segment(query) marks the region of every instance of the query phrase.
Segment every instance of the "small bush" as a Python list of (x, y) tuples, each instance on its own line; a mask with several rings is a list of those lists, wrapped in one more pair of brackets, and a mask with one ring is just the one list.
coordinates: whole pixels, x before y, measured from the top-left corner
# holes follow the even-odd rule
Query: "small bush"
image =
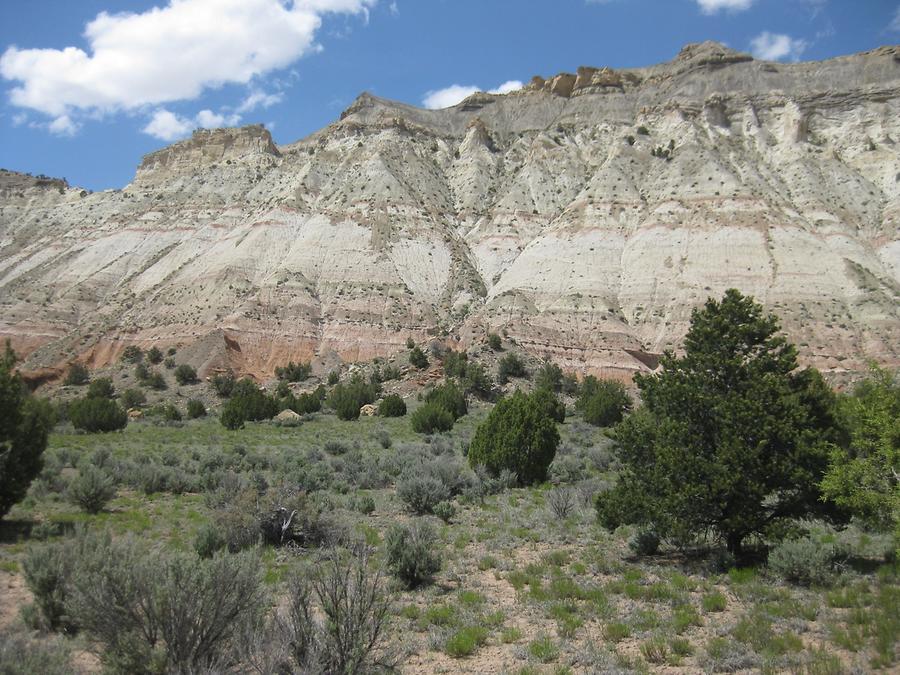
[(451, 414), (454, 421), (467, 414), (468, 410), (464, 394), (455, 384), (449, 382), (442, 385), (437, 386), (426, 393), (424, 399), (427, 404), (434, 404), (442, 408)]
[(187, 364), (181, 364), (176, 367), (174, 371), (174, 377), (179, 385), (186, 385), (195, 384), (198, 380), (196, 370), (191, 366)]
[(207, 412), (203, 402), (197, 399), (189, 399), (187, 403), (187, 415), (189, 419), (195, 419), (206, 416)]
[(266, 605), (259, 574), (259, 561), (251, 555), (220, 555), (206, 561), (185, 553), (152, 553), (133, 540), (112, 542), (108, 540), (79, 556), (72, 580), (69, 606), (79, 626), (102, 648), (101, 657), (107, 669), (123, 672), (146, 672), (149, 663), (161, 672), (208, 672), (227, 652), (240, 627), (257, 619)]
[(358, 495), (351, 500), (351, 508), (356, 511), (365, 515), (370, 515), (374, 512), (376, 507), (374, 499), (369, 495)]
[(176, 406), (172, 402), (167, 402), (160, 407), (160, 414), (164, 421), (177, 422), (182, 420), (182, 415)]
[(327, 384), (330, 386), (334, 386), (340, 381), (340, 377), (338, 372), (334, 370), (329, 372), (327, 379)]
[(436, 505), (450, 498), (450, 488), (438, 477), (427, 472), (422, 467), (406, 471), (397, 482), (397, 493), (399, 498), (416, 514), (432, 513)]
[(143, 358), (143, 353), (140, 347), (133, 345), (129, 345), (124, 350), (122, 354), (122, 360), (132, 363), (139, 363)]
[(126, 410), (138, 407), (146, 403), (146, 394), (140, 389), (134, 388), (130, 388), (121, 393), (120, 400), (121, 404)]
[(150, 363), (155, 365), (161, 363), (164, 357), (164, 356), (161, 350), (155, 346), (149, 349), (147, 353), (147, 358)]
[(292, 360), (286, 367), (275, 367), (275, 374), (277, 378), (286, 382), (303, 382), (311, 376), (312, 371), (311, 364), (307, 362), (294, 363)]
[(581, 386), (580, 396), (576, 402), (576, 409), (581, 412), (586, 422), (595, 426), (605, 427), (614, 425), (622, 420), (624, 413), (630, 409), (631, 400), (622, 383), (610, 380), (598, 380), (592, 376), (587, 376)]
[(488, 631), (485, 627), (476, 625), (469, 625), (458, 630), (446, 641), (445, 650), (448, 655), (455, 658), (460, 658), (469, 656), (475, 652), (479, 646), (483, 645), (486, 641), (488, 636)]
[(163, 375), (159, 372), (154, 370), (149, 373), (146, 379), (142, 381), (143, 385), (157, 391), (167, 390), (168, 386)]
[(81, 468), (78, 476), (71, 480), (67, 491), (69, 500), (89, 514), (98, 514), (115, 495), (116, 490), (112, 478), (104, 471), (89, 463)]
[(236, 378), (231, 372), (214, 375), (211, 381), (212, 388), (220, 398), (226, 398), (230, 397), (234, 389), (236, 382)]
[(400, 417), (406, 415), (407, 411), (406, 405), (402, 397), (396, 394), (391, 394), (384, 397), (378, 407), (378, 415), (384, 417)]
[(448, 431), (453, 428), (454, 420), (453, 415), (442, 407), (434, 403), (425, 403), (414, 411), (410, 417), (410, 422), (413, 430), (418, 433), (429, 434)]
[(125, 428), (128, 420), (126, 412), (114, 401), (107, 398), (98, 398), (86, 397), (72, 402), (68, 410), (69, 418), (75, 428), (89, 432), (108, 432)]
[[(389, 653), (383, 649), (390, 613), (390, 599), (386, 592), (380, 572), (371, 568), (368, 548), (359, 545), (349, 556), (332, 549), (323, 564), (318, 565), (309, 573), (295, 575), (288, 584), (289, 596), (287, 619), (280, 624), (292, 657), (300, 672), (347, 673), (361, 673), (389, 671), (392, 665)], [(317, 619), (312, 610), (314, 603), (321, 607), (324, 620)]]
[(73, 671), (69, 658), (68, 648), (62, 638), (34, 640), (22, 635), (0, 632), (0, 673), (7, 675), (70, 675)]
[(517, 354), (510, 352), (501, 359), (498, 366), (498, 372), (497, 381), (501, 384), (506, 384), (511, 377), (527, 377), (528, 374), (523, 362)]
[(328, 404), (335, 412), (340, 420), (349, 421), (358, 419), (360, 414), (360, 408), (364, 405), (373, 403), (377, 395), (377, 386), (364, 381), (358, 377), (354, 377), (350, 382), (337, 384), (328, 396)]
[(640, 530), (628, 542), (629, 549), (637, 556), (648, 556), (655, 555), (658, 551), (660, 543), (660, 538), (653, 530)]
[(226, 542), (218, 528), (211, 524), (206, 524), (201, 527), (196, 536), (194, 542), (194, 549), (199, 557), (206, 559), (211, 558), (218, 552), (225, 548)]
[(163, 364), (166, 369), (171, 370), (176, 367), (176, 363), (174, 358), (168, 357), (164, 359)]
[(499, 335), (495, 333), (489, 333), (487, 336), (487, 340), (488, 344), (493, 351), (502, 351), (502, 346), (501, 339)]
[(554, 458), (559, 440), (559, 434), (554, 423), (532, 397), (516, 391), (513, 395), (502, 400), (492, 409), (487, 418), (477, 429), (469, 447), (468, 459), (471, 466), (482, 465), (495, 477), (504, 469), (516, 474), (521, 483), (527, 485), (546, 480), (548, 469)]
[(559, 392), (562, 388), (563, 374), (561, 368), (552, 362), (546, 361), (537, 372), (534, 380), (536, 389), (545, 389), (552, 392)]
[(278, 412), (278, 404), (275, 399), (261, 391), (253, 381), (245, 378), (236, 384), (232, 391), (232, 395), (223, 408), (220, 420), (223, 426), (232, 430), (242, 428), (245, 421), (258, 421), (274, 417)]
[(441, 501), (434, 505), (432, 509), (433, 514), (446, 523), (449, 523), (456, 514), (456, 507), (451, 501)]
[(558, 423), (564, 423), (566, 414), (565, 406), (555, 395), (551, 390), (543, 388), (537, 388), (531, 395), (536, 404), (541, 408), (546, 416)]
[(68, 615), (66, 605), (73, 564), (72, 546), (67, 542), (56, 542), (29, 547), (22, 564), (25, 581), (34, 598), (34, 602), (39, 614), (40, 626), (47, 629), (69, 631), (75, 627)]
[(98, 378), (91, 382), (86, 393), (86, 397), (91, 398), (97, 398), (112, 399), (115, 395), (115, 390), (110, 378)]
[(65, 385), (75, 386), (87, 384), (89, 380), (89, 373), (85, 365), (77, 362), (75, 362), (70, 367), (64, 382)]
[(441, 567), (441, 554), (436, 550), (437, 540), (434, 530), (427, 521), (419, 520), (408, 524), (394, 524), (387, 532), (384, 543), (386, 554), (388, 569), (409, 588), (414, 588), (428, 582)]
[(419, 369), (425, 369), (428, 365), (428, 359), (424, 352), (417, 346), (413, 346), (410, 351), (409, 356), (409, 361), (411, 365)]
[(564, 487), (560, 487), (553, 490), (547, 494), (547, 503), (550, 510), (553, 515), (560, 520), (564, 520), (570, 516), (575, 510), (580, 499), (580, 497), (575, 489)]
[(835, 566), (841, 556), (834, 544), (820, 542), (810, 537), (783, 541), (769, 553), (768, 566), (770, 570), (788, 582), (806, 586), (814, 585), (821, 586), (828, 586), (834, 580)]

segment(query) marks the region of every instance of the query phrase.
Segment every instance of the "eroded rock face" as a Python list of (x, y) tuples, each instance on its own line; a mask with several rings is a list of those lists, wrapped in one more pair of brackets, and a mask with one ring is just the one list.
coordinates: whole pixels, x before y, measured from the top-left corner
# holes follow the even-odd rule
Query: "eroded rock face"
[(581, 67), (577, 74), (538, 79), (510, 95), (476, 94), (454, 108), (432, 112), (363, 94), (334, 124), (292, 145), (277, 147), (262, 126), (206, 131), (145, 157), (133, 182), (122, 190), (91, 194), (50, 179), (0, 172), (0, 334), (29, 356), (24, 366), (47, 380), (76, 357), (96, 367), (116, 360), (127, 344), (179, 346), (179, 357), (207, 373), (222, 368), (263, 376), (290, 360), (366, 359), (401, 351), (410, 336), (420, 342), (436, 335), (465, 346), (501, 329), (532, 353), (552, 358), (567, 368), (623, 377), (653, 366), (657, 353), (679, 346), (694, 307), (732, 286), (753, 295), (778, 314), (804, 360), (833, 373), (863, 369), (867, 358), (897, 366), (900, 349), (900, 63), (896, 46), (818, 63), (771, 64), (707, 43), (686, 47), (671, 63), (635, 70)]

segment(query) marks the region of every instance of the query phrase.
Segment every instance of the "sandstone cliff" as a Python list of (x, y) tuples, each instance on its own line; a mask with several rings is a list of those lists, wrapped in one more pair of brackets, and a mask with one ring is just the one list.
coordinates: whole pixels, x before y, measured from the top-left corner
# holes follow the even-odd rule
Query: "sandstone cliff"
[(551, 357), (566, 368), (625, 375), (653, 364), (653, 355), (680, 343), (693, 307), (733, 286), (754, 295), (779, 315), (805, 361), (833, 372), (862, 369), (868, 358), (896, 366), (900, 347), (900, 47), (890, 47), (822, 62), (789, 65), (759, 61), (712, 43), (687, 46), (672, 62), (635, 70), (581, 67), (575, 73), (535, 78), (522, 90), (505, 95), (476, 94), (449, 110), (424, 110), (363, 94), (332, 125), (296, 143), (278, 148), (262, 126), (206, 131), (145, 157), (132, 183), (122, 190), (91, 194), (53, 180), (0, 172), (0, 334), (28, 355), (26, 368), (59, 368), (75, 357), (97, 366), (113, 361), (127, 344), (176, 346), (198, 366), (224, 367), (264, 376), (289, 359), (326, 358), (365, 359), (401, 350), (406, 339), (442, 335), (465, 345), (503, 329), (531, 353)]

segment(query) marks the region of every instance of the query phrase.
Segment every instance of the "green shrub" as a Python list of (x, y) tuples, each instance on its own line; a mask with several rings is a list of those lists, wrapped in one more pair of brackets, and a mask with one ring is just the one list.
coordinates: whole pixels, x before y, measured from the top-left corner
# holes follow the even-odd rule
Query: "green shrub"
[(528, 374), (523, 362), (517, 354), (510, 352), (500, 359), (498, 367), (498, 372), (497, 381), (501, 384), (506, 384), (511, 377), (527, 377)]
[(206, 416), (207, 411), (202, 401), (195, 399), (189, 399), (187, 403), (187, 415), (189, 419), (195, 419)]
[(22, 564), (23, 575), (27, 586), (33, 596), (35, 605), (38, 611), (40, 626), (50, 630), (72, 631), (75, 627), (66, 607), (74, 559), (71, 542), (64, 541), (31, 546), (27, 549)]
[(540, 407), (545, 415), (557, 423), (564, 423), (566, 414), (565, 405), (559, 400), (551, 390), (544, 388), (537, 388), (531, 395), (536, 404)]
[(428, 365), (428, 359), (424, 352), (417, 346), (413, 346), (410, 351), (409, 356), (409, 361), (411, 365), (419, 369), (425, 369)]
[(488, 344), (493, 351), (502, 351), (502, 346), (501, 339), (499, 335), (495, 333), (489, 333), (487, 336), (487, 340)]
[(328, 404), (335, 412), (339, 419), (347, 421), (359, 419), (360, 408), (364, 405), (373, 403), (377, 395), (377, 387), (364, 381), (359, 377), (354, 377), (350, 382), (337, 384), (332, 390), (328, 397)]
[[(310, 571), (293, 575), (288, 584), (288, 610), (282, 633), (290, 646), (289, 652), (298, 670), (279, 668), (279, 672), (326, 673), (371, 673), (394, 670), (382, 644), (388, 636), (390, 601), (379, 570), (370, 564), (368, 548), (358, 545), (348, 556), (333, 549), (323, 562)], [(315, 605), (320, 606), (323, 619), (319, 620), (313, 611)]]
[(562, 387), (563, 374), (561, 368), (553, 362), (547, 361), (542, 366), (537, 372), (534, 380), (536, 389), (545, 389), (552, 392), (559, 392)]
[(493, 382), (482, 364), (472, 361), (467, 364), (465, 372), (461, 379), (461, 383), (465, 392), (470, 393), (484, 399), (489, 398), (492, 392)]
[(453, 428), (454, 420), (453, 415), (442, 407), (434, 403), (425, 403), (415, 410), (410, 416), (410, 422), (413, 430), (418, 433), (429, 434), (448, 431)]
[(12, 372), (16, 358), (7, 340), (5, 354), (0, 357), (0, 449), (0, 519), (4, 516), (14, 504), (24, 498), (31, 483), (43, 469), (43, 454), (47, 444), (48, 434), (53, 422), (53, 414), (48, 404), (32, 397), (28, 392), (19, 375)]
[(120, 396), (120, 402), (125, 410), (136, 408), (146, 403), (146, 396), (142, 390), (137, 388), (128, 388)]
[(63, 638), (31, 640), (28, 636), (4, 632), (0, 633), (0, 673), (7, 675), (70, 675), (73, 671), (68, 648)]
[(455, 658), (460, 658), (469, 656), (475, 652), (477, 648), (485, 643), (489, 634), (485, 627), (476, 625), (470, 625), (459, 629), (449, 637), (445, 646), (445, 650), (448, 655)]
[(88, 370), (84, 364), (76, 362), (70, 366), (64, 381), (65, 385), (75, 386), (87, 384), (89, 380), (89, 374)]
[(450, 498), (450, 487), (437, 476), (425, 471), (421, 466), (404, 472), (398, 480), (396, 486), (398, 497), (416, 514), (432, 513), (436, 505)]
[(67, 490), (69, 500), (89, 514), (99, 513), (114, 496), (116, 491), (112, 478), (104, 471), (89, 463), (81, 468), (78, 476), (72, 479)]
[(110, 378), (97, 378), (91, 382), (86, 393), (86, 397), (91, 398), (99, 398), (112, 399), (115, 395), (115, 390)]
[(471, 467), (482, 465), (495, 477), (504, 469), (516, 474), (521, 484), (527, 485), (546, 480), (548, 469), (554, 458), (560, 438), (555, 424), (532, 397), (516, 391), (513, 395), (501, 400), (491, 411), (487, 418), (477, 429), (470, 445), (468, 457)]
[(125, 672), (208, 672), (227, 652), (241, 627), (257, 622), (266, 604), (259, 576), (259, 561), (252, 555), (219, 555), (206, 561), (186, 553), (153, 553), (133, 540), (107, 541), (82, 553), (76, 562), (68, 605), (77, 623), (101, 649), (101, 658), (107, 669)]
[(464, 352), (458, 352), (450, 348), (444, 355), (442, 360), (445, 378), (449, 378), (453, 377), (460, 378), (464, 377), (468, 364), (468, 355)]
[(229, 373), (219, 373), (213, 376), (211, 383), (213, 389), (219, 397), (224, 398), (230, 397), (236, 384), (236, 378), (232, 373), (228, 372)]
[(409, 588), (414, 588), (428, 582), (441, 567), (441, 557), (437, 549), (437, 539), (433, 528), (425, 520), (418, 520), (408, 524), (393, 524), (386, 534), (384, 543), (388, 569)]
[(307, 362), (294, 363), (292, 360), (286, 367), (275, 367), (275, 374), (278, 379), (288, 382), (302, 382), (309, 378), (312, 372), (311, 364)]
[(155, 346), (149, 349), (147, 353), (147, 358), (149, 362), (155, 365), (161, 363), (163, 359), (163, 354), (161, 350)]
[(168, 386), (163, 375), (157, 371), (151, 371), (142, 383), (146, 386), (157, 391), (167, 390)]
[(233, 431), (244, 428), (245, 420), (240, 411), (235, 407), (231, 407), (225, 406), (220, 416), (220, 423), (226, 428)]
[(200, 528), (194, 540), (194, 549), (198, 556), (205, 559), (211, 558), (218, 552), (225, 548), (226, 542), (217, 527), (211, 524), (207, 523)]
[(223, 407), (220, 422), (227, 428), (232, 430), (242, 428), (246, 421), (258, 421), (274, 417), (278, 412), (278, 403), (275, 399), (261, 391), (252, 380), (245, 378), (234, 385), (231, 397)]
[(98, 398), (86, 397), (72, 402), (69, 407), (68, 414), (70, 420), (75, 428), (89, 432), (109, 432), (124, 428), (127, 424), (128, 420), (126, 412), (116, 402), (106, 398)]
[(143, 358), (143, 353), (140, 347), (133, 345), (128, 345), (123, 351), (122, 356), (122, 360), (132, 363), (139, 363)]
[(808, 586), (812, 585), (821, 586), (829, 585), (833, 581), (835, 565), (840, 559), (840, 553), (834, 544), (821, 542), (809, 536), (797, 539), (783, 541), (770, 552), (768, 558), (768, 566), (770, 570), (788, 582)]
[(334, 370), (329, 372), (327, 379), (327, 384), (330, 386), (334, 386), (340, 381), (340, 377), (338, 372)]
[(384, 397), (378, 407), (378, 415), (384, 417), (400, 417), (406, 415), (407, 409), (406, 405), (402, 397), (396, 394), (391, 394)]
[(467, 414), (467, 406), (464, 394), (454, 383), (450, 382), (436, 387), (427, 392), (424, 398), (425, 402), (429, 404), (435, 404), (450, 413), (454, 421)]
[(179, 385), (187, 385), (196, 383), (198, 380), (196, 370), (191, 366), (187, 364), (181, 364), (176, 367), (174, 371), (174, 377)]
[(658, 551), (660, 543), (660, 538), (654, 531), (643, 529), (637, 532), (628, 542), (629, 549), (637, 556), (648, 556), (655, 555)]
[(170, 402), (166, 402), (161, 406), (160, 413), (162, 418), (166, 421), (182, 421), (182, 415), (176, 406)]
[(301, 393), (296, 396), (290, 393), (282, 398), (279, 405), (283, 409), (289, 409), (300, 415), (310, 414), (321, 410), (321, 399), (314, 393)]
[(612, 380), (598, 380), (592, 376), (586, 376), (580, 388), (580, 395), (576, 402), (576, 410), (580, 411), (585, 421), (595, 426), (608, 427), (621, 421), (625, 412), (630, 409), (631, 400), (623, 384)]
[(432, 509), (433, 514), (446, 523), (449, 523), (456, 514), (456, 508), (452, 501), (441, 501), (434, 505)]
[(166, 369), (171, 370), (176, 367), (176, 363), (174, 358), (168, 357), (164, 359), (163, 364)]

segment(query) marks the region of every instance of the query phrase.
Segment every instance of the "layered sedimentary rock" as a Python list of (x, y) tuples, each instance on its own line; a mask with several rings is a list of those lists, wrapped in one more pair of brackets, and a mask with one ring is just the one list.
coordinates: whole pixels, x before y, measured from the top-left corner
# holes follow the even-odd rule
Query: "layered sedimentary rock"
[(406, 340), (438, 336), (467, 345), (491, 331), (504, 331), (527, 351), (554, 359), (566, 368), (624, 376), (652, 366), (661, 350), (678, 347), (695, 306), (733, 286), (751, 294), (780, 316), (803, 361), (835, 373), (862, 369), (869, 359), (896, 366), (900, 345), (900, 48), (890, 47), (822, 62), (789, 64), (762, 62), (712, 43), (688, 46), (670, 63), (628, 71), (594, 66), (541, 79), (510, 95), (475, 94), (451, 109), (425, 110), (363, 94), (332, 125), (296, 143), (278, 147), (262, 126), (206, 131), (145, 157), (132, 183), (121, 190), (91, 194), (50, 179), (0, 172), (0, 334), (26, 355), (25, 369), (55, 371), (76, 357), (96, 367), (114, 361), (127, 344), (171, 346), (200, 367), (227, 367), (262, 376), (290, 359), (367, 359), (401, 350)]

